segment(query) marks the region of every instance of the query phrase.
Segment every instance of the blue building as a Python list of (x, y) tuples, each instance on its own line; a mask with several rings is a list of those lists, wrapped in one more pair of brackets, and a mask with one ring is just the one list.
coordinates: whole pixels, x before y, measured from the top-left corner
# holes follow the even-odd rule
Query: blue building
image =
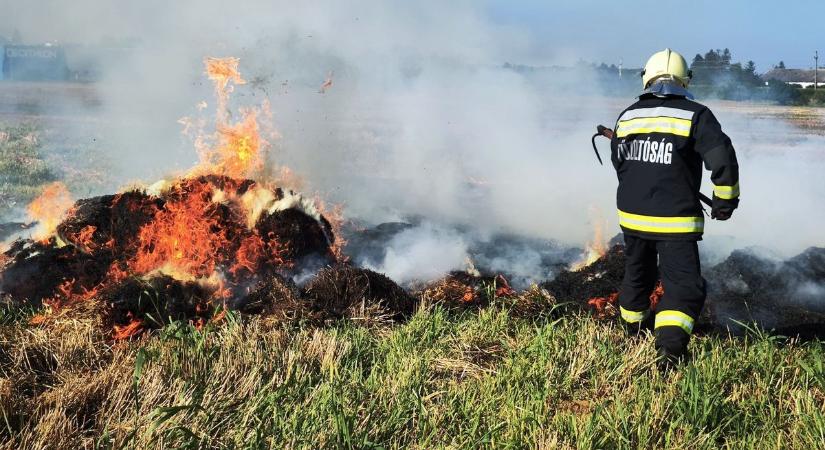
[(3, 48), (2, 69), (2, 78), (6, 80), (50, 81), (67, 80), (69, 73), (64, 49), (59, 46), (45, 45), (7, 45)]

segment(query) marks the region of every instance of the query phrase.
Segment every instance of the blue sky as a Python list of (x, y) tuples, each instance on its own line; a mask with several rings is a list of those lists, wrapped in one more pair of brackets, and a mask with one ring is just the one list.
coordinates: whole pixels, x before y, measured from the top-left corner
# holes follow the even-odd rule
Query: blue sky
[(734, 61), (755, 60), (759, 72), (766, 71), (783, 59), (788, 67), (813, 68), (813, 51), (818, 48), (825, 58), (825, 1), (821, 0), (774, 1), (754, 0), (708, 0), (684, 1), (657, 0), (609, 1), (583, 0), (574, 1), (504, 0), (490, 0), (490, 15), (498, 22), (512, 26), (521, 27), (529, 33), (534, 43), (531, 53), (535, 63), (560, 60), (568, 64), (579, 58), (589, 61), (618, 62), (621, 57), (626, 67), (640, 67), (651, 53), (669, 46), (682, 53), (690, 60), (697, 53), (703, 53), (712, 48), (731, 48)]

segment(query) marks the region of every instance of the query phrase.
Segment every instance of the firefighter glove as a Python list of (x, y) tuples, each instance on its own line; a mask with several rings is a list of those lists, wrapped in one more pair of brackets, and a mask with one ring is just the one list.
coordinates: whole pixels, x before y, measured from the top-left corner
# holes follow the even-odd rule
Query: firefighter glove
[(738, 205), (738, 199), (729, 200), (720, 198), (714, 195), (712, 205), (711, 214), (711, 218), (722, 221), (728, 220)]

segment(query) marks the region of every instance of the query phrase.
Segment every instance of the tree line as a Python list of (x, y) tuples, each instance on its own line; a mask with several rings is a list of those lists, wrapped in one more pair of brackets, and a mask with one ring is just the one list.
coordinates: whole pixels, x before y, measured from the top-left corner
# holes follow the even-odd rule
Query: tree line
[[(691, 89), (697, 96), (705, 98), (715, 98), (739, 101), (772, 101), (782, 104), (801, 104), (811, 98), (805, 94), (803, 89), (777, 80), (765, 80), (756, 73), (756, 67), (754, 62), (750, 60), (743, 64), (739, 62), (732, 62), (732, 55), (729, 48), (710, 50), (704, 54), (696, 54), (690, 66), (693, 73)], [(784, 62), (780, 62), (775, 68), (784, 68)]]

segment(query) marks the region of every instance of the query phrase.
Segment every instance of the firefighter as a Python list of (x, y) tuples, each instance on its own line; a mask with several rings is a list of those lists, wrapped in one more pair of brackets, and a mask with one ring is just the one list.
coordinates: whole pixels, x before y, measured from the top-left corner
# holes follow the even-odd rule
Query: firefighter
[[(625, 239), (626, 267), (619, 297), (620, 316), (631, 333), (653, 328), (660, 367), (666, 370), (687, 356), (688, 342), (706, 299), (706, 284), (701, 275), (697, 241), (702, 239), (704, 218), (699, 196), (703, 162), (714, 186), (711, 219), (728, 220), (739, 203), (738, 163), (733, 146), (710, 109), (694, 101), (687, 88), (692, 76), (685, 60), (678, 52), (666, 49), (651, 56), (641, 74), (644, 91), (636, 102), (620, 114), (611, 141), (611, 158), (618, 177), (617, 202), (619, 221)], [(650, 311), (650, 296), (660, 275), (665, 293), (654, 310)]]

